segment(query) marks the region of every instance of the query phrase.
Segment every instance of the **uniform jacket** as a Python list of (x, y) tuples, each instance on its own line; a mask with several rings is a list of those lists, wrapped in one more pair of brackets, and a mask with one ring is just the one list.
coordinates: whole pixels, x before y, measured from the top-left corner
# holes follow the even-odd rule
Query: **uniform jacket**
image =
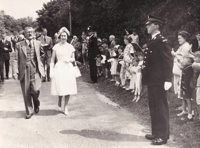
[(148, 48), (147, 49), (145, 52), (144, 62), (143, 77), (143, 83), (146, 85), (163, 85), (165, 81), (170, 82), (172, 81), (172, 76), (173, 60), (171, 52), (171, 49), (167, 42), (167, 41), (161, 34), (157, 34), (155, 38), (149, 41), (147, 45)]
[[(1, 39), (0, 44), (0, 59), (5, 60), (10, 60), (10, 57), (9, 52), (12, 52), (11, 43), (11, 42), (6, 40), (4, 44)], [(5, 52), (4, 47), (8, 48), (7, 52), (6, 50)]]
[[(18, 79), (21, 81), (23, 78), (25, 73), (26, 65), (27, 50), (26, 49), (28, 45), (27, 46), (26, 40), (19, 42), (16, 44), (16, 48), (15, 57), (13, 63), (13, 72), (14, 74), (18, 74)], [(45, 54), (44, 53), (44, 52), (41, 46), (41, 45), (40, 41), (34, 40), (33, 41), (33, 45), (35, 48), (35, 49), (37, 60), (39, 72), (43, 77), (45, 76), (44, 69), (43, 65), (41, 61), (41, 55), (42, 57), (41, 53)]]
[(96, 58), (98, 52), (97, 39), (97, 38), (92, 36), (89, 40), (89, 44), (88, 53), (89, 58)]
[(44, 40), (44, 36), (42, 36), (37, 39), (38, 40), (42, 43), (40, 44), (47, 44), (47, 46), (44, 46), (43, 49), (46, 50), (46, 53), (48, 57), (51, 57), (52, 51), (51, 50), (53, 47), (53, 41), (51, 37), (47, 36), (46, 35)]

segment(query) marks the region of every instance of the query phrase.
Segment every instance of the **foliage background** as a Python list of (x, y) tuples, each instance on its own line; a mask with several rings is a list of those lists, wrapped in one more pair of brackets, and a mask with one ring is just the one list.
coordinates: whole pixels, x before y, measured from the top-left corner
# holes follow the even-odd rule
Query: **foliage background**
[[(149, 14), (155, 15), (166, 19), (166, 24), (163, 29), (163, 33), (165, 37), (167, 37), (171, 45), (174, 46), (177, 44), (177, 35), (178, 31), (183, 30), (188, 31), (191, 35), (191, 37), (196, 33), (194, 32), (200, 29), (200, 0), (71, 0), (72, 12), (72, 24), (73, 34), (78, 35), (78, 36), (90, 25), (96, 28), (99, 37), (108, 37), (111, 33), (118, 37), (122, 38), (124, 34), (124, 29), (132, 27), (136, 27), (140, 36), (140, 43), (141, 45), (145, 43), (148, 36), (145, 27), (145, 23), (147, 20), (148, 13)], [(69, 9), (68, 0), (53, 0), (45, 4), (44, 4), (42, 9), (37, 11), (38, 15), (39, 16), (37, 20), (40, 27), (44, 27), (48, 29), (51, 36), (56, 32), (63, 26), (69, 27)]]
[(30, 26), (34, 27), (35, 29), (38, 25), (37, 22), (32, 19), (34, 18), (28, 17), (18, 19), (14, 19), (12, 16), (8, 15), (2, 10), (1, 12), (0, 10), (0, 31), (6, 31), (8, 35), (11, 35), (14, 31), (18, 31), (18, 32), (22, 31), (25, 27)]

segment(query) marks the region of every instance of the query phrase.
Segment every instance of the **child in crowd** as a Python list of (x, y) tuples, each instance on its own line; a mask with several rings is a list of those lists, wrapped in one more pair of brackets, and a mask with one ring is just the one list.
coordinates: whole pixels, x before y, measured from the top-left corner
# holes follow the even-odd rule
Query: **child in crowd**
[(139, 62), (137, 57), (134, 57), (132, 60), (132, 62), (129, 67), (129, 69), (131, 73), (130, 83), (129, 88), (125, 89), (128, 90), (132, 90), (132, 92), (135, 92), (136, 88), (136, 83), (137, 75), (136, 75), (138, 63)]
[[(102, 63), (101, 62), (103, 58), (102, 58), (101, 54), (98, 54), (96, 58), (97, 74), (97, 77), (101, 77), (102, 75)], [(99, 50), (101, 50), (102, 46), (101, 49), (99, 46)]]
[(116, 81), (117, 70), (118, 58), (118, 53), (117, 48), (118, 50), (119, 45), (116, 45), (115, 47), (111, 49), (110, 54), (110, 59), (107, 61), (111, 63), (111, 68), (110, 69), (112, 77), (111, 81)]
[(141, 71), (143, 64), (144, 60), (144, 56), (143, 52), (138, 52), (137, 51), (136, 56), (138, 59), (138, 63), (136, 71), (136, 85), (135, 92), (135, 96), (133, 100), (134, 101), (138, 102), (140, 100), (142, 88), (142, 71)]
[(194, 64), (193, 62), (192, 66), (193, 70), (194, 70), (193, 78), (194, 82), (193, 80), (194, 87), (196, 87), (196, 105), (197, 113), (198, 117), (196, 118), (198, 118), (196, 122), (196, 125), (200, 125), (200, 51), (199, 51), (195, 52)]
[(103, 39), (102, 44), (103, 49), (102, 54), (104, 57), (105, 55), (105, 64), (103, 64), (104, 73), (106, 80), (108, 77), (109, 64), (107, 60), (111, 57), (110, 56), (108, 45), (108, 42), (107, 41)]
[(188, 55), (186, 56), (184, 56), (180, 64), (177, 65), (179, 66), (181, 70), (182, 68), (181, 85), (181, 94), (183, 98), (183, 108), (181, 113), (176, 116), (181, 116), (185, 114), (187, 114), (186, 106), (188, 106), (188, 115), (187, 117), (188, 121), (193, 121), (192, 110), (192, 106), (191, 101), (193, 89), (190, 84), (191, 84), (192, 79), (193, 75), (193, 71), (192, 67), (193, 61), (194, 61), (192, 56)]
[(116, 81), (115, 85), (119, 86), (121, 81), (121, 74), (120, 76), (121, 69), (123, 62), (124, 56), (123, 55), (123, 51), (124, 47), (123, 46), (119, 46), (118, 49), (118, 59), (117, 70)]

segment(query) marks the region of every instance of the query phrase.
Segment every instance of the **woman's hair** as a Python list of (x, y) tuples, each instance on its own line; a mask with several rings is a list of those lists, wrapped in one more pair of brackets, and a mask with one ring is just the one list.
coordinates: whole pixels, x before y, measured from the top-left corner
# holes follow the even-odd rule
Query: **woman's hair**
[(132, 42), (132, 38), (129, 36), (125, 35), (124, 38), (126, 40), (130, 43)]
[(188, 43), (189, 40), (189, 36), (190, 36), (188, 32), (186, 31), (180, 31), (178, 34), (178, 36), (182, 36)]

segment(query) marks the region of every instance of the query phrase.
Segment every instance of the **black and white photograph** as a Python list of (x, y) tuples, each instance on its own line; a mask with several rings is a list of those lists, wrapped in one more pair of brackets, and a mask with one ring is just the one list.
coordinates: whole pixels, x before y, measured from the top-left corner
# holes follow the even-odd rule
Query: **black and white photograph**
[(0, 148), (155, 148), (200, 148), (200, 0), (194, 0), (0, 0)]

